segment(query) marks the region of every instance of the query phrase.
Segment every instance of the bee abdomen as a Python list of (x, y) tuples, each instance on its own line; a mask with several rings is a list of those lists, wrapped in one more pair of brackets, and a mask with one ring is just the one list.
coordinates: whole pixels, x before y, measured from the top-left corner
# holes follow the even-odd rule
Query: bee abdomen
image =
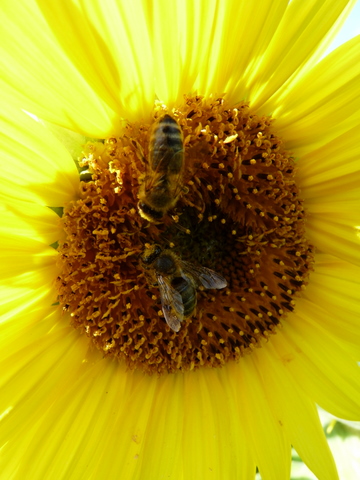
[(179, 173), (183, 164), (183, 136), (182, 131), (176, 120), (169, 115), (165, 115), (155, 126), (152, 133), (150, 141), (150, 149), (152, 161), (152, 169), (157, 169), (160, 161), (160, 171), (166, 171), (174, 173)]
[(172, 285), (180, 294), (182, 298), (184, 309), (184, 318), (190, 316), (193, 312), (196, 306), (197, 297), (196, 296), (196, 290), (191, 282), (181, 277), (176, 277), (171, 281)]

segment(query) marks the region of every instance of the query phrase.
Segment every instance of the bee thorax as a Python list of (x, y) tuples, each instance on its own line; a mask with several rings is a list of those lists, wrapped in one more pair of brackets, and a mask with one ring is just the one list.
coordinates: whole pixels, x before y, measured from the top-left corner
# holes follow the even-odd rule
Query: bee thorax
[(159, 274), (169, 275), (173, 275), (176, 272), (177, 268), (175, 263), (172, 257), (167, 255), (162, 255), (157, 258), (154, 263), (154, 267)]

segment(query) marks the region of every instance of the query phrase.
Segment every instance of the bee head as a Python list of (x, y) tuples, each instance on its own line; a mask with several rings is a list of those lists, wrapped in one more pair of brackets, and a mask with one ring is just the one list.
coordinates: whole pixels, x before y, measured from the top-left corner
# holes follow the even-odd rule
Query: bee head
[(154, 244), (145, 250), (141, 258), (143, 263), (146, 265), (150, 265), (158, 258), (162, 251), (161, 247), (156, 244)]

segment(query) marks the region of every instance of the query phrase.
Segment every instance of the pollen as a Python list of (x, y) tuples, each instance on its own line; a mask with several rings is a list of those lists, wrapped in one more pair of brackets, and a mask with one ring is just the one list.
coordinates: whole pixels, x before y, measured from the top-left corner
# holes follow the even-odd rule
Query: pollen
[[(56, 281), (60, 308), (69, 314), (73, 326), (88, 337), (93, 345), (105, 356), (112, 356), (126, 363), (130, 369), (139, 369), (149, 374), (160, 374), (204, 368), (218, 368), (230, 361), (237, 361), (257, 348), (264, 348), (295, 309), (297, 299), (306, 286), (313, 264), (313, 248), (306, 239), (304, 207), (296, 183), (296, 163), (276, 133), (272, 118), (256, 115), (246, 103), (230, 108), (222, 98), (208, 99), (198, 96), (185, 98), (182, 106), (170, 112), (158, 106), (154, 109), (154, 121), (166, 113), (173, 117), (182, 130), (184, 141), (184, 167), (177, 181), (181, 192), (176, 203), (159, 222), (150, 222), (138, 213), (139, 189), (148, 173), (149, 141), (153, 124), (127, 124), (122, 136), (86, 144), (79, 164), (85, 175), (80, 174), (78, 199), (65, 206), (61, 221), (65, 235), (58, 248), (59, 275)], [(211, 269), (226, 279), (227, 287), (217, 289), (204, 288), (194, 279), (191, 314), (182, 318), (179, 331), (172, 330), (166, 321), (165, 302), (172, 303), (173, 298), (164, 299), (155, 275), (145, 269), (141, 259), (145, 249), (155, 244), (172, 251), (180, 261), (194, 266)]]

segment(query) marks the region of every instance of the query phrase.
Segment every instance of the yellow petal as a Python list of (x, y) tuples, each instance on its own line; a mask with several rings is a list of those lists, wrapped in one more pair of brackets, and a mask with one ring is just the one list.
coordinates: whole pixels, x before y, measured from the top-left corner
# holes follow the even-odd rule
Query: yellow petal
[[(80, 345), (87, 346), (81, 337), (69, 327), (54, 329), (54, 318), (49, 317), (47, 322), (42, 322), (43, 332), (36, 339), (32, 338), (28, 345), (18, 344), (12, 356), (1, 360), (1, 366), (10, 370), (12, 374), (3, 386), (1, 401), (1, 406), (11, 410), (2, 422), (1, 437), (1, 444), (7, 443), (2, 472), (10, 471), (16, 466), (22, 465), (25, 471), (30, 468), (24, 475), (23, 471), (19, 476), (36, 478), (39, 474), (48, 460), (47, 452), (52, 450), (52, 444), (41, 436), (44, 434), (50, 436), (58, 432), (52, 428), (56, 421), (44, 425), (43, 420), (56, 402), (68, 389), (68, 385), (75, 384), (79, 375), (79, 368), (75, 365), (81, 365), (81, 359), (84, 355), (84, 350)], [(36, 453), (37, 461), (22, 462), (28, 454), (33, 455), (32, 448), (38, 451), (44, 449), (39, 457)], [(21, 340), (26, 344), (28, 340), (22, 336)], [(43, 430), (38, 432), (39, 426)], [(66, 405), (62, 405), (65, 411)]]
[(10, 203), (0, 204), (0, 213), (2, 220), (0, 227), (1, 234), (6, 236), (11, 234), (17, 237), (26, 237), (50, 245), (57, 241), (64, 234), (60, 227), (58, 215), (54, 211), (47, 207), (33, 203), (12, 200)]
[[(243, 98), (234, 87), (241, 79), (246, 78), (245, 73), (254, 56), (259, 52), (263, 53), (267, 43), (270, 39), (285, 8), (287, 2), (266, 0), (259, 3), (229, 1), (225, 3), (213, 0), (198, 2), (186, 1), (186, 10), (182, 9), (184, 2), (179, 2), (180, 20), (178, 26), (178, 37), (182, 46), (186, 46), (185, 50), (180, 52), (181, 82), (182, 90), (186, 93), (195, 89), (201, 94), (210, 95), (227, 94), (230, 101), (237, 102)], [(261, 39), (257, 32), (264, 30)], [(251, 24), (251, 28), (246, 27)]]
[[(229, 414), (227, 418), (223, 416), (219, 417), (219, 425), (222, 429), (221, 431), (223, 438), (221, 441), (224, 445), (224, 448), (230, 449), (229, 460), (230, 458), (229, 472), (238, 472), (238, 478), (252, 478), (256, 463), (255, 455), (248, 443), (248, 436), (246, 430), (243, 426), (243, 417), (238, 413), (242, 411), (239, 409), (238, 390), (239, 384), (238, 382), (237, 369), (242, 367), (233, 365), (235, 369), (229, 368), (228, 364), (226, 367), (216, 371), (218, 379), (218, 385), (216, 391), (221, 393), (218, 398), (217, 404), (214, 405), (216, 412), (222, 412), (225, 404), (226, 409)], [(211, 398), (215, 398), (212, 380), (213, 376), (209, 374), (208, 381)], [(222, 462), (220, 457), (220, 473), (224, 470), (221, 468)], [(213, 382), (215, 386), (217, 382)], [(224, 475), (219, 476), (224, 478)]]
[(284, 430), (272, 413), (267, 396), (260, 379), (260, 373), (254, 353), (243, 358), (239, 364), (230, 364), (225, 368), (229, 368), (233, 383), (238, 399), (238, 406), (250, 451), (252, 451), (261, 476), (264, 480), (271, 479), (288, 480), (290, 472), (290, 461), (291, 457), (290, 444), (286, 438)]
[[(6, 335), (10, 335), (12, 333), (16, 333), (19, 337), (21, 329), (25, 329), (24, 334), (27, 335), (26, 330), (31, 330), (33, 325), (32, 320), (34, 318), (34, 323), (36, 323), (42, 318), (54, 311), (54, 306), (51, 305), (54, 303), (54, 293), (51, 288), (50, 284), (44, 284), (37, 288), (31, 288), (23, 281), (14, 281), (13, 278), (10, 285), (0, 285), (1, 300), (0, 305), (0, 310), (2, 329), (2, 339), (4, 343), (2, 346), (2, 352), (8, 348), (8, 343), (5, 339)], [(7, 322), (15, 317), (20, 320), (17, 322)], [(5, 333), (4, 328), (5, 322), (9, 329), (8, 333)], [(31, 283), (31, 274), (26, 277)], [(14, 345), (11, 346), (11, 350), (14, 346)]]
[(288, 6), (288, 2), (281, 0), (267, 0), (260, 2), (231, 2), (231, 7), (222, 2), (224, 12), (216, 17), (218, 22), (216, 32), (217, 36), (209, 49), (210, 55), (205, 52), (208, 64), (202, 79), (205, 88), (200, 85), (200, 91), (204, 90), (207, 94), (216, 93), (221, 94), (225, 91), (226, 97), (230, 104), (234, 104), (242, 100), (252, 100), (251, 92), (254, 72), (259, 68), (259, 64), (267, 58), (268, 47)]
[[(286, 5), (284, 13), (275, 2), (275, 8), (263, 20), (264, 24), (253, 29), (253, 22), (256, 21), (257, 11), (253, 13), (253, 18), (249, 19), (246, 31), (257, 36), (257, 44), (250, 51), (252, 55), (247, 64), (246, 80), (241, 80), (236, 88), (229, 89), (231, 98), (239, 100), (245, 98), (250, 100), (253, 107), (267, 114), (273, 113), (276, 118), (279, 114), (274, 107), (268, 107), (267, 100), (273, 96), (277, 97), (279, 89), (298, 71), (303, 72), (308, 70), (321, 56), (346, 18), (355, 2), (344, 0), (335, 3), (331, 0), (318, 0), (310, 2), (295, 0)], [(243, 55), (242, 51), (247, 51), (247, 40), (238, 45), (239, 56)], [(263, 2), (246, 2), (259, 8)], [(273, 2), (264, 2), (271, 7)], [(273, 105), (272, 98), (269, 104)]]
[[(19, 475), (24, 476), (44, 478), (61, 478), (61, 476), (73, 476), (79, 478), (85, 474), (90, 478), (93, 472), (88, 467), (99, 462), (96, 449), (105, 440), (102, 435), (95, 440), (93, 436), (98, 427), (99, 419), (106, 414), (108, 419), (117, 407), (113, 402), (109, 405), (106, 387), (111, 389), (110, 380), (114, 376), (111, 368), (105, 370), (101, 364), (98, 368), (91, 368), (70, 383), (71, 387), (64, 389), (64, 393), (56, 388), (59, 398), (49, 406), (38, 425), (33, 429), (36, 440), (31, 442), (25, 452)], [(99, 387), (94, 389), (90, 380), (90, 374), (99, 376), (103, 374), (104, 378)], [(88, 458), (88, 464), (85, 464), (83, 454), (89, 444), (91, 440), (92, 451)], [(109, 465), (104, 465), (104, 472), (113, 465), (111, 461)], [(72, 355), (65, 355), (66, 359), (74, 358), (74, 351)], [(39, 460), (35, 464), (31, 459), (35, 457)], [(109, 406), (112, 408), (113, 412), (109, 412)], [(97, 478), (107, 478), (101, 475)], [(64, 438), (69, 438), (65, 443)], [(118, 463), (114, 457), (114, 463)], [(78, 470), (82, 467), (82, 473)]]
[[(206, 479), (234, 477), (243, 478), (251, 478), (255, 470), (255, 461), (239, 416), (236, 392), (232, 388), (233, 378), (226, 367), (220, 371), (210, 370), (189, 373), (184, 380), (185, 384), (183, 395), (183, 419), (184, 423), (182, 453), (187, 462), (183, 464), (184, 471), (184, 478), (202, 478)], [(226, 404), (227, 415), (223, 415), (223, 409)]]
[(360, 128), (360, 123), (355, 126), (330, 142), (315, 150), (311, 151), (299, 159), (297, 177), (302, 196), (309, 203), (312, 198), (316, 202), (321, 203), (321, 197), (342, 193), (352, 190), (357, 190), (360, 183), (359, 155), (358, 136)]
[(307, 223), (307, 235), (310, 241), (322, 252), (330, 254), (354, 264), (360, 265), (360, 243), (359, 232), (355, 223), (358, 218), (357, 212), (359, 212), (359, 201), (354, 201), (347, 202), (342, 199), (341, 204), (344, 208), (352, 208), (355, 213), (351, 219), (351, 214), (342, 216), (339, 212), (338, 206), (333, 203), (329, 203), (329, 209), (326, 209), (326, 205), (316, 213), (310, 214)]
[(275, 417), (279, 423), (285, 430), (290, 442), (294, 447), (304, 463), (314, 472), (318, 479), (337, 479), (336, 467), (319, 419), (315, 404), (308, 398), (300, 386), (296, 383), (277, 356), (271, 341), (256, 355), (258, 362), (258, 369), (261, 373), (263, 385)]
[(312, 69), (300, 78), (285, 86), (261, 108), (275, 117), (277, 131), (286, 141), (286, 147), (294, 151), (299, 157), (327, 143), (360, 123), (360, 97), (358, 88), (360, 76), (360, 36), (358, 36), (333, 51)]
[(320, 250), (337, 256), (359, 265), (360, 261), (360, 241), (357, 228), (360, 224), (360, 197), (359, 193), (360, 175), (357, 139), (359, 126), (358, 125), (323, 146), (301, 158), (298, 163), (298, 181), (308, 214), (307, 223), (307, 233), (311, 242)]
[(23, 108), (49, 121), (94, 137), (103, 137), (121, 128), (122, 122), (116, 113), (119, 108), (120, 82), (112, 55), (101, 36), (84, 14), (73, 2), (64, 2), (57, 0), (51, 3), (32, 0), (20, 0), (16, 6), (10, 1), (6, 0), (2, 3), (1, 46), (0, 62), (3, 82), (2, 89), (20, 101)]
[[(98, 461), (94, 470), (94, 477), (107, 478), (115, 477), (120, 471), (123, 478), (141, 478), (141, 470), (143, 457), (144, 441), (148, 433), (148, 423), (152, 415), (153, 404), (156, 394), (157, 382), (138, 372), (134, 372), (129, 375), (118, 365), (111, 369), (114, 378), (113, 385), (109, 385), (113, 409), (108, 412), (113, 415), (109, 432), (102, 431), (103, 444), (98, 447), (97, 458), (113, 458), (114, 462), (106, 462), (107, 466)], [(152, 449), (156, 458), (161, 452), (161, 448), (153, 444)], [(93, 444), (89, 446), (90, 450), (94, 448)], [(175, 440), (169, 437), (169, 442)], [(86, 453), (88, 457), (91, 450)]]
[(330, 255), (321, 254), (317, 254), (316, 259), (315, 270), (311, 273), (309, 285), (304, 293), (304, 299), (309, 301), (312, 305), (307, 305), (306, 309), (313, 311), (313, 316), (322, 327), (326, 328), (341, 340), (346, 341), (349, 345), (347, 349), (352, 345), (355, 352), (359, 355), (360, 345), (359, 314), (359, 302), (360, 280), (358, 267)]
[(2, 153), (2, 167), (0, 181), (0, 190), (3, 197), (17, 199), (49, 206), (60, 206), (75, 197), (79, 182), (79, 177), (73, 160), (59, 141), (39, 122), (7, 102), (3, 102), (0, 114), (0, 127), (3, 134), (0, 139), (0, 146)]
[[(2, 377), (1, 382), (23, 383), (23, 388), (8, 392), (8, 396), (13, 404), (17, 404), (17, 397), (21, 398), (34, 388), (34, 386), (54, 364), (64, 355), (62, 353), (57, 359), (54, 352), (51, 358), (52, 347), (62, 352), (61, 340), (65, 337), (72, 337), (72, 343), (78, 336), (69, 325), (69, 318), (60, 320), (60, 311), (55, 307), (45, 306), (39, 307), (40, 301), (36, 304), (30, 305), (27, 311), (20, 312), (2, 324), (2, 328), (7, 342), (2, 344), (1, 357), (1, 364), (6, 368)], [(41, 356), (43, 355), (52, 360), (42, 365)], [(32, 377), (28, 377), (26, 369), (34, 370)], [(52, 378), (45, 382), (43, 388), (51, 389), (51, 385), (46, 388), (46, 382), (52, 384)], [(68, 341), (64, 341), (68, 347)]]
[(56, 277), (57, 270), (55, 266), (55, 262), (58, 254), (53, 248), (47, 246), (40, 242), (22, 237), (7, 235), (3, 235), (0, 240), (0, 273), (1, 283), (5, 284), (9, 288), (14, 285), (18, 287), (36, 288), (47, 283), (51, 283)]
[(316, 319), (313, 319), (312, 311), (299, 298), (297, 309), (298, 313), (292, 313), (280, 334), (276, 335), (271, 339), (280, 359), (296, 381), (313, 401), (334, 415), (346, 419), (358, 419), (360, 414), (360, 372), (356, 360), (345, 350), (345, 345), (333, 336), (331, 331), (317, 324)]
[[(83, 66), (78, 69), (89, 82), (88, 68), (91, 68), (92, 89), (119, 115), (131, 121), (143, 118), (148, 118), (153, 107), (155, 97), (154, 82), (154, 61), (149, 32), (152, 25), (153, 18), (147, 16), (143, 0), (136, 0), (129, 2), (120, 2), (116, 0), (96, 0), (89, 2), (78, 1), (79, 11), (74, 6), (74, 11), (67, 5), (65, 10), (62, 0), (56, 2), (65, 27), (73, 18), (78, 22), (76, 15), (80, 17), (84, 25), (80, 30), (75, 22), (72, 34), (79, 52), (72, 52), (66, 51), (75, 64), (80, 53), (85, 61)], [(67, 27), (66, 38), (59, 22), (53, 15), (54, 7), (53, 3), (42, 0), (41, 4), (52, 29), (60, 40), (68, 42), (69, 32)], [(162, 39), (167, 42), (165, 34)]]
[[(177, 472), (181, 471), (183, 464), (183, 457), (182, 448), (178, 447), (183, 444), (184, 418), (186, 409), (184, 407), (184, 377), (180, 375), (160, 377), (156, 382), (156, 392), (153, 399), (147, 424), (146, 429), (142, 438), (135, 434), (133, 440), (136, 443), (141, 444), (141, 450), (139, 453), (139, 461), (141, 468), (138, 474), (140, 479), (148, 475), (152, 478), (161, 478), (161, 476), (176, 477)], [(141, 388), (146, 388), (147, 379), (141, 379)]]

